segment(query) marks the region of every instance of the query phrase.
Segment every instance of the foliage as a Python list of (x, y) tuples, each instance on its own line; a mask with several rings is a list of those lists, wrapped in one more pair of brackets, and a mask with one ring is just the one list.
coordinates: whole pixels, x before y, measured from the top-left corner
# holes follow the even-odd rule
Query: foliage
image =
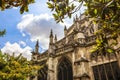
[[(28, 6), (30, 4), (35, 2), (35, 0), (0, 0), (0, 10), (3, 11), (6, 9), (9, 9), (15, 7), (19, 7), (20, 8), (20, 12), (21, 14), (25, 12), (25, 11), (28, 12), (29, 11)], [(7, 30), (0, 30), (0, 37), (5, 35), (6, 31)]]
[(4, 29), (5, 30), (0, 30), (0, 37), (4, 36), (6, 34), (6, 30)]
[[(96, 42), (97, 44), (93, 51), (94, 53), (94, 51), (98, 51), (100, 53), (114, 53), (114, 45), (118, 44), (117, 43), (117, 42), (116, 38), (117, 40), (119, 33), (120, 35), (120, 1), (118, 0), (50, 0), (46, 3), (48, 4), (48, 8), (49, 8), (54, 12), (53, 15), (56, 21), (58, 22), (62, 21), (65, 17), (71, 17), (71, 15), (75, 12), (79, 11), (79, 10), (83, 4), (87, 8), (84, 13), (85, 15), (89, 16), (89, 17), (94, 19), (94, 23), (98, 25), (98, 29), (99, 28), (97, 32), (96, 31), (97, 38)], [(107, 38), (110, 38), (114, 41), (110, 44), (107, 43), (109, 43), (108, 41), (109, 39)], [(75, 2), (77, 2), (80, 4), (77, 6), (75, 6)]]
[(7, 79), (12, 80), (26, 80), (28, 76), (35, 75), (35, 71), (39, 69), (40, 69), (40, 67), (33, 65), (32, 64), (30, 61), (26, 61), (28, 60), (20, 55), (16, 57), (13, 56), (15, 55), (11, 56), (7, 54), (2, 54), (0, 51), (0, 80), (9, 80)]
[[(28, 11), (28, 5), (35, 2), (33, 1), (35, 0), (0, 0), (0, 10), (3, 11), (6, 9), (9, 9), (15, 7), (20, 7), (20, 12), (21, 14), (26, 11), (27, 13)], [(4, 35), (5, 35), (6, 31), (7, 30), (0, 30), (0, 37)]]
[(24, 11), (28, 12), (28, 5), (35, 2), (33, 1), (35, 0), (0, 0), (0, 10), (3, 10), (8, 9), (14, 7), (20, 7), (20, 11), (21, 15)]
[[(51, 11), (55, 11), (57, 13), (53, 13), (53, 15), (55, 19), (57, 22), (61, 21), (64, 22), (61, 20), (65, 18), (65, 14), (66, 15), (71, 18), (71, 16), (75, 11), (74, 10), (76, 6), (75, 7), (74, 3), (68, 1), (70, 0), (51, 0), (48, 2), (47, 3), (49, 9), (50, 7)], [(76, 8), (76, 10), (77, 10), (77, 9)]]

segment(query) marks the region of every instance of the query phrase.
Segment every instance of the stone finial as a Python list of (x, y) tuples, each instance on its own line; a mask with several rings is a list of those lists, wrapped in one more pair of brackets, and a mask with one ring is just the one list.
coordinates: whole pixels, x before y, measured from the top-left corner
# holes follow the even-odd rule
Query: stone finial
[(78, 15), (76, 13), (76, 22), (78, 19)]
[(64, 30), (64, 36), (67, 36), (67, 29), (65, 25)]
[(39, 47), (39, 40), (37, 40), (36, 45), (36, 47)]
[(50, 37), (53, 37), (53, 32), (51, 28)]
[(37, 40), (36, 43), (35, 48), (35, 52), (38, 53), (39, 51), (39, 40)]
[(55, 33), (55, 37), (54, 40), (56, 44), (57, 41), (57, 37)]
[(65, 25), (64, 30), (67, 30), (66, 26)]
[(73, 22), (77, 21), (75, 20), (77, 19), (73, 18)]
[(50, 43), (53, 43), (53, 32), (51, 28), (50, 37)]

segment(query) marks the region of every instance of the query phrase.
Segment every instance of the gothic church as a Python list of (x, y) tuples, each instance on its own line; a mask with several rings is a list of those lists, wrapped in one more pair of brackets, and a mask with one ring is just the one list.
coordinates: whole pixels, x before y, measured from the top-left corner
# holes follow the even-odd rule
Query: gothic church
[[(119, 44), (115, 47), (116, 51), (116, 53), (114, 54), (110, 54), (108, 58), (107, 54), (106, 56), (97, 55), (97, 59), (95, 53), (91, 53), (91, 49), (95, 46), (96, 43), (95, 42), (96, 37), (94, 34), (98, 27), (97, 27), (98, 25), (97, 24), (93, 24), (93, 20), (83, 15), (82, 15), (79, 17), (76, 16), (75, 20), (74, 18), (74, 23), (67, 29), (65, 26), (64, 31), (64, 38), (61, 38), (63, 39), (57, 41), (57, 36), (53, 36), (53, 34), (52, 30), (51, 30), (49, 38), (49, 49), (42, 53), (39, 53), (39, 43), (37, 40), (35, 47), (35, 51), (32, 52), (32, 60), (35, 64), (40, 65), (44, 65), (44, 68), (40, 69), (37, 73), (39, 74), (34, 77), (30, 78), (30, 80), (120, 80), (120, 44)], [(120, 42), (120, 36), (118, 39), (118, 42)]]

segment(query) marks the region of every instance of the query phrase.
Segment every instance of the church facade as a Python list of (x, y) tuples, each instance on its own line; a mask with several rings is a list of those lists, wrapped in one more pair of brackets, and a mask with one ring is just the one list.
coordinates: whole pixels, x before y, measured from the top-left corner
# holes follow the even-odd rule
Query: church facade
[[(38, 53), (39, 45), (38, 40), (35, 46), (35, 51), (32, 52), (32, 61), (36, 64), (42, 66), (40, 65), (44, 65), (44, 67), (38, 71), (36, 72), (39, 74), (34, 77), (30, 79), (33, 80), (120, 80), (120, 44), (119, 44), (115, 47), (116, 49), (116, 53), (114, 54), (107, 55), (105, 56), (97, 55), (97, 58), (95, 53), (91, 53), (92, 48), (95, 46), (96, 42), (95, 43), (96, 37), (94, 34), (98, 27), (97, 26), (99, 25), (93, 24), (93, 20), (83, 15), (80, 17), (76, 17), (72, 26), (69, 26), (71, 27), (67, 29), (65, 26), (64, 31), (64, 38), (61, 38), (63, 39), (57, 41), (57, 35), (53, 36), (53, 33), (51, 29), (49, 40), (49, 49), (42, 53)], [(118, 42), (120, 42), (120, 37), (118, 37)]]

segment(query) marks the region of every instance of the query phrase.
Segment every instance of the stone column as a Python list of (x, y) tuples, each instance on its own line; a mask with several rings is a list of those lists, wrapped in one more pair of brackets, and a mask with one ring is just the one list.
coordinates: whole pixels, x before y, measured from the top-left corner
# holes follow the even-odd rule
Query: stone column
[(117, 51), (116, 54), (119, 67), (120, 67), (120, 51)]
[(78, 64), (79, 68), (79, 72), (77, 76), (78, 76), (79, 80), (90, 80), (89, 71), (88, 73), (89, 68), (88, 70), (89, 66), (89, 64), (88, 57), (87, 59), (85, 52), (84, 54), (84, 49), (79, 49), (79, 51), (81, 55), (81, 57), (75, 62)]
[(58, 72), (57, 67), (58, 63), (58, 59), (56, 57), (54, 60), (54, 80), (57, 80), (57, 76)]
[(50, 56), (48, 59), (48, 73), (47, 80), (54, 80), (54, 76), (53, 78), (54, 74), (53, 63), (53, 58)]
[[(36, 76), (32, 79), (34, 80), (38, 80), (38, 76)], [(35, 71), (36, 74), (38, 71)]]
[(76, 69), (75, 71), (76, 68), (76, 65), (74, 64), (75, 60), (75, 51), (73, 51), (72, 56), (72, 62), (73, 74), (73, 78), (75, 74)]

